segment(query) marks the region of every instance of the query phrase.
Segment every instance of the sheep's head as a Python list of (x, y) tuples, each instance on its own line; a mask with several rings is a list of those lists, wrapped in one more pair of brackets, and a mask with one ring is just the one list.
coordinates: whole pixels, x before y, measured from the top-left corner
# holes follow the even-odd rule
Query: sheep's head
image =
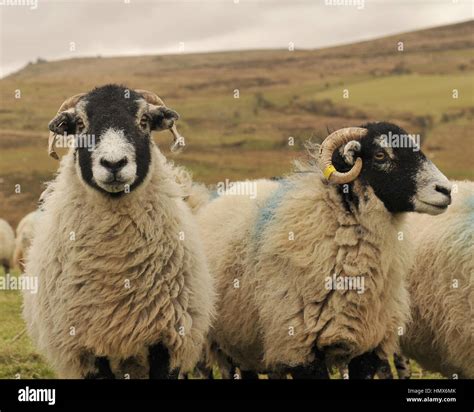
[(107, 85), (93, 90), (86, 94), (80, 94), (67, 99), (60, 108), (57, 115), (49, 124), (50, 133), (49, 152), (51, 156), (57, 158), (54, 148), (58, 135), (67, 136), (74, 135), (74, 156), (77, 170), (85, 183), (100, 191), (114, 195), (118, 195), (133, 190), (143, 182), (149, 172), (152, 160), (151, 151), (154, 144), (150, 132), (169, 129), (173, 133), (174, 139), (172, 150), (183, 144), (183, 139), (176, 130), (175, 122), (179, 116), (175, 111), (166, 107), (161, 99), (153, 93), (142, 90), (132, 90), (118, 85)]
[(330, 183), (341, 184), (348, 184), (357, 179), (364, 185), (370, 185), (376, 195), (390, 212), (395, 213), (413, 211), (435, 215), (444, 212), (451, 202), (451, 183), (421, 151), (418, 142), (404, 130), (393, 124), (382, 122), (380, 123), (370, 123), (358, 128), (350, 128), (338, 130), (327, 137), (321, 146), (320, 153), (320, 166), (325, 176)]

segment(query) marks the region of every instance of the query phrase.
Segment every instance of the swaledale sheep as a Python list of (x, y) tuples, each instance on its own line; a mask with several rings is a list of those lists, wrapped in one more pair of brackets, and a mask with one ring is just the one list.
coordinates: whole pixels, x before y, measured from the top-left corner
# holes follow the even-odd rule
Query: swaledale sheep
[(14, 266), (20, 268), (23, 272), (25, 268), (24, 261), (26, 256), (26, 252), (30, 246), (33, 236), (35, 224), (38, 218), (38, 211), (33, 211), (24, 216), (17, 226), (16, 231), (15, 248), (14, 252), (13, 259)]
[(474, 294), (473, 290), (474, 278), (474, 182), (455, 182), (453, 193), (453, 202), (446, 214), (435, 218), (428, 216), (412, 215), (407, 220), (407, 229), (413, 241), (415, 250), (415, 259), (413, 268), (409, 272), (407, 284), (411, 299), (412, 321), (408, 323), (407, 332), (401, 338), (403, 354), (415, 359), (423, 368), (441, 373), (452, 378), (455, 374), (461, 378), (474, 378), (474, 341), (472, 328), (473, 320)]
[(435, 215), (444, 212), (449, 204), (451, 186), (448, 180), (422, 153), (411, 138), (407, 138), (408, 145), (393, 143), (391, 138), (409, 136), (403, 129), (388, 123), (371, 123), (359, 128), (342, 129), (331, 134), (321, 145), (319, 157), (313, 153), (313, 161), (299, 167), (297, 172), (280, 181), (264, 180), (255, 181), (257, 197), (233, 194), (239, 191), (230, 190), (204, 206), (197, 215), (209, 265), (215, 279), (218, 298), (216, 306), (217, 318), (210, 333), (211, 345), (215, 345), (236, 365), (243, 371), (290, 373), (296, 378), (328, 378), (327, 366), (349, 363), (350, 378), (373, 377), (375, 360), (386, 359), (398, 346), (398, 332), (405, 324), (409, 316), (408, 297), (403, 278), (410, 261), (410, 245), (399, 238), (406, 212), (413, 211)]
[[(24, 294), (24, 314), (28, 330), (37, 346), (51, 363), (59, 376), (67, 378), (108, 378), (129, 376), (133, 378), (159, 378), (176, 377), (178, 368), (185, 372), (191, 370), (198, 360), (209, 329), (214, 297), (213, 286), (192, 214), (182, 198), (183, 193), (176, 179), (172, 165), (168, 163), (151, 138), (151, 131), (172, 128), (179, 115), (170, 109), (153, 93), (108, 85), (66, 100), (49, 126), (53, 134), (75, 135), (76, 143), (63, 158), (56, 179), (50, 184), (26, 263), (26, 275), (38, 277), (38, 294)], [(92, 146), (81, 145), (81, 135), (94, 136)], [(51, 136), (49, 150), (53, 154), (56, 137)]]
[(0, 265), (4, 268), (4, 272), (9, 273), (12, 262), (12, 258), (15, 245), (15, 235), (13, 230), (8, 222), (3, 219), (0, 219)]

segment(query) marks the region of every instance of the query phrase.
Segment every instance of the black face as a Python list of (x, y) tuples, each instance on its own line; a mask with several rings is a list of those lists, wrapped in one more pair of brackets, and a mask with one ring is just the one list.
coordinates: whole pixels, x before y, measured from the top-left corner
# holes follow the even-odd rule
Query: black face
[(76, 146), (74, 157), (78, 165), (83, 181), (90, 186), (102, 192), (115, 197), (132, 191), (144, 181), (150, 170), (152, 145), (151, 131), (167, 128), (178, 117), (177, 113), (165, 107), (148, 104), (141, 95), (130, 89), (115, 85), (108, 85), (95, 89), (80, 99), (74, 108), (57, 116), (50, 124), (50, 130), (62, 134), (75, 134)]
[[(360, 157), (364, 163), (359, 179), (362, 184), (373, 188), (376, 195), (383, 203), (389, 212), (393, 213), (415, 211), (437, 214), (438, 209), (445, 210), (450, 200), (450, 185), (448, 181), (424, 155), (414, 139), (410, 137), (406, 131), (393, 124), (383, 122), (381, 123), (370, 123), (360, 127), (368, 129), (368, 135), (358, 142), (353, 141), (333, 154), (333, 163), (338, 171), (349, 171), (356, 157)], [(350, 189), (344, 196), (346, 202), (358, 203), (357, 197)]]
[[(136, 168), (136, 177), (128, 189), (133, 190), (142, 183), (149, 171), (151, 155), (151, 140), (149, 131), (138, 126), (136, 121), (138, 109), (137, 101), (140, 97), (134, 91), (116, 86), (106, 86), (94, 90), (85, 97), (87, 101), (86, 112), (89, 125), (87, 133), (95, 136), (95, 142), (96, 146), (100, 145), (102, 134), (111, 129), (122, 130), (125, 138), (134, 148)], [(90, 185), (102, 191), (107, 191), (98, 185), (93, 176), (92, 152), (87, 148), (78, 148), (76, 152), (83, 179)], [(122, 194), (124, 190), (108, 193), (116, 196)], [(83, 132), (76, 129), (76, 133)]]

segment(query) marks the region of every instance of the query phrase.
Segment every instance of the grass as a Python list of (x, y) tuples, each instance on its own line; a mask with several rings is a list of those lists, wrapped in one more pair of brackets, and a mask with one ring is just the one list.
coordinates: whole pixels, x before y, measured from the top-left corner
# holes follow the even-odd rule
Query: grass
[[(413, 74), (370, 79), (355, 83), (348, 83), (316, 94), (317, 99), (328, 98), (334, 101), (358, 107), (362, 107), (367, 111), (375, 111), (380, 112), (381, 108), (388, 107), (393, 111), (401, 112), (406, 111), (416, 114), (433, 115), (439, 118), (444, 112), (474, 105), (474, 72), (461, 74), (439, 75), (425, 75)], [(344, 100), (342, 90), (348, 88), (350, 98)], [(459, 97), (455, 99), (451, 96), (453, 89), (460, 90)]]
[(41, 356), (37, 354), (28, 336), (25, 332), (25, 326), (21, 314), (22, 298), (20, 292), (15, 290), (9, 290), (0, 292), (0, 379), (54, 378), (54, 374)]

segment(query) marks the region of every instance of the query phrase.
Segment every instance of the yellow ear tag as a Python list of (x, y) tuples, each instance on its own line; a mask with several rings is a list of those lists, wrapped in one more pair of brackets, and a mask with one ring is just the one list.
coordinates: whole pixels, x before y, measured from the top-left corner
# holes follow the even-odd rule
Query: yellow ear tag
[(330, 165), (326, 167), (323, 173), (324, 176), (328, 181), (330, 177), (336, 170), (335, 167), (332, 165)]

